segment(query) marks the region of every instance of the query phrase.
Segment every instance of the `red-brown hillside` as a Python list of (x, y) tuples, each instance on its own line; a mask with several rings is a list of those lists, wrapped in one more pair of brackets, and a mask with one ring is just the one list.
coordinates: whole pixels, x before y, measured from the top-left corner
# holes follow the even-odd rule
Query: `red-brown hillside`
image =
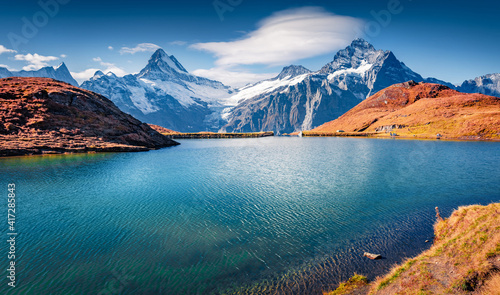
[(13, 77), (0, 80), (0, 156), (68, 152), (105, 151), (141, 151), (169, 146), (178, 144), (169, 139), (133, 117), (120, 111), (110, 100), (100, 95), (56, 80), (45, 78), (23, 78)]
[(367, 133), (374, 136), (388, 136), (387, 132), (396, 132), (399, 136), (422, 138), (435, 138), (437, 134), (441, 134), (442, 138), (469, 139), (500, 139), (500, 98), (479, 94), (468, 94), (459, 92), (442, 85), (410, 81), (393, 85), (378, 92), (365, 100), (336, 120), (324, 124), (310, 131), (303, 132), (307, 135), (341, 134), (335, 132), (341, 130), (348, 134)]
[(179, 134), (180, 132), (169, 129), (166, 128), (161, 126), (152, 124), (148, 124), (151, 128), (162, 134)]

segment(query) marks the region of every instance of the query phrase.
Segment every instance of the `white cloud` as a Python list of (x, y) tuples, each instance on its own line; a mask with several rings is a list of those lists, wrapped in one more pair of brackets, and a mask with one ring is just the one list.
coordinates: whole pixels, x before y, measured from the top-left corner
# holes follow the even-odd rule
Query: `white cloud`
[(75, 79), (79, 83), (81, 84), (82, 82), (91, 78), (99, 69), (94, 68), (90, 68), (80, 72), (71, 72), (71, 74)]
[(186, 41), (182, 41), (179, 40), (170, 42), (168, 43), (171, 45), (183, 46), (187, 44), (187, 42)]
[(100, 70), (105, 73), (112, 72), (116, 75), (119, 76), (124, 76), (128, 74), (129, 73), (112, 63), (106, 62), (104, 62), (100, 57), (96, 57), (92, 59), (92, 60), (102, 66), (102, 68), (90, 68), (80, 72), (71, 72), (72, 76), (76, 79), (78, 83), (82, 83), (84, 81), (89, 79), (94, 76), (95, 72), (99, 71)]
[(5, 68), (10, 71), (16, 71), (16, 70), (8, 66), (9, 65), (0, 64), (0, 67)]
[(109, 51), (110, 50), (113, 50), (114, 49), (113, 46), (108, 46)]
[(114, 64), (113, 63), (105, 62), (99, 57), (95, 57), (97, 58), (93, 58), (93, 61), (98, 62), (101, 66), (105, 67), (104, 68), (103, 72), (108, 73), (108, 72), (112, 72), (116, 75), (119, 76), (123, 76), (128, 74), (126, 71), (120, 68)]
[(333, 52), (349, 44), (356, 36), (356, 28), (360, 28), (363, 24), (361, 20), (350, 17), (336, 15), (317, 7), (306, 7), (295, 9), (291, 9), (278, 12), (260, 22), (256, 30), (246, 34), (243, 38), (235, 41), (221, 42), (195, 43), (189, 47), (210, 52), (218, 58), (216, 62), (217, 66), (226, 66), (261, 64), (272, 66), (285, 65), (298, 60)]
[(120, 54), (134, 54), (138, 52), (153, 52), (160, 48), (158, 45), (150, 43), (140, 43), (142, 44), (138, 44), (136, 47), (132, 48), (126, 47), (122, 47), (120, 50)]
[(258, 74), (245, 71), (232, 71), (226, 68), (218, 67), (220, 68), (204, 69), (198, 69), (193, 71), (192, 73), (198, 76), (204, 77), (222, 82), (226, 85), (230, 85), (234, 88), (239, 88), (244, 86), (250, 83), (255, 83), (267, 79), (272, 78), (278, 75), (278, 73), (266, 73)]
[(43, 67), (49, 66), (48, 62), (57, 60), (60, 58), (53, 56), (44, 56), (34, 53), (36, 54), (25, 54), (27, 55), (19, 54), (15, 55), (15, 60), (18, 60), (25, 61), (29, 64), (26, 66), (22, 69), (28, 71), (37, 70)]
[(17, 51), (10, 49), (7, 48), (2, 45), (0, 45), (0, 54), (7, 53), (16, 53)]
[(68, 56), (65, 54), (61, 54), (60, 56), (61, 58), (65, 58)]

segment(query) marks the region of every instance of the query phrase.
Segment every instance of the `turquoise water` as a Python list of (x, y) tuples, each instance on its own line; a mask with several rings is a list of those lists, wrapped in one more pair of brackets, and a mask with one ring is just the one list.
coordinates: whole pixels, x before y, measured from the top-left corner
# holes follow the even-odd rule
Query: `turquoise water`
[[(276, 137), (252, 139), (182, 140), (180, 146), (142, 153), (68, 155), (0, 159), (0, 191), (2, 196), (3, 235), (7, 240), (7, 183), (16, 183), (17, 285), (15, 289), (8, 287), (5, 270), (0, 289), (1, 293), (16, 294), (176, 294), (263, 293), (275, 289), (294, 294), (317, 294), (357, 272), (372, 278), (383, 273), (394, 264), (429, 247), (425, 240), (431, 239), (436, 205), (445, 217), (460, 205), (485, 204), (500, 200), (500, 144), (485, 142), (458, 142), (336, 138), (296, 138)], [(384, 260), (371, 261), (361, 256), (364, 251), (383, 254)], [(6, 269), (8, 245), (3, 242), (0, 251)]]

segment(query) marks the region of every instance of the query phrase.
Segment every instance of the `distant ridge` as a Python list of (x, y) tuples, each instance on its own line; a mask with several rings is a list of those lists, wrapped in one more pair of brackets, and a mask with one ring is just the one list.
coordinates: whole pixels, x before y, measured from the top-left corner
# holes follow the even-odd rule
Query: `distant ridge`
[(460, 91), (470, 93), (480, 93), (500, 97), (500, 73), (495, 73), (493, 74), (489, 74), (465, 81), (457, 88)]
[(50, 78), (64, 82), (65, 82), (74, 86), (78, 86), (78, 82), (73, 78), (70, 72), (64, 62), (59, 65), (60, 66), (54, 67), (44, 67), (38, 70), (34, 71), (24, 71), (26, 70), (18, 71), (10, 71), (6, 68), (0, 66), (0, 78), (13, 77), (37, 77)]

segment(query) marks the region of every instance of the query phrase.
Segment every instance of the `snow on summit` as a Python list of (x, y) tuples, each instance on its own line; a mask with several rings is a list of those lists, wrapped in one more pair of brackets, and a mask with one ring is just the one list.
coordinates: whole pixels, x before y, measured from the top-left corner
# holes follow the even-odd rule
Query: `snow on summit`
[(170, 129), (181, 131), (218, 130), (220, 123), (215, 118), (220, 118), (220, 114), (216, 116), (212, 113), (219, 113), (229, 105), (235, 105), (230, 98), (233, 92), (232, 88), (224, 85), (220, 82), (190, 74), (173, 55), (169, 55), (162, 49), (158, 49), (153, 54), (144, 68), (137, 74), (118, 77), (111, 72), (104, 75), (100, 70), (89, 80), (82, 83), (81, 87), (99, 93), (108, 97), (122, 110), (133, 115), (146, 122), (163, 126)]

